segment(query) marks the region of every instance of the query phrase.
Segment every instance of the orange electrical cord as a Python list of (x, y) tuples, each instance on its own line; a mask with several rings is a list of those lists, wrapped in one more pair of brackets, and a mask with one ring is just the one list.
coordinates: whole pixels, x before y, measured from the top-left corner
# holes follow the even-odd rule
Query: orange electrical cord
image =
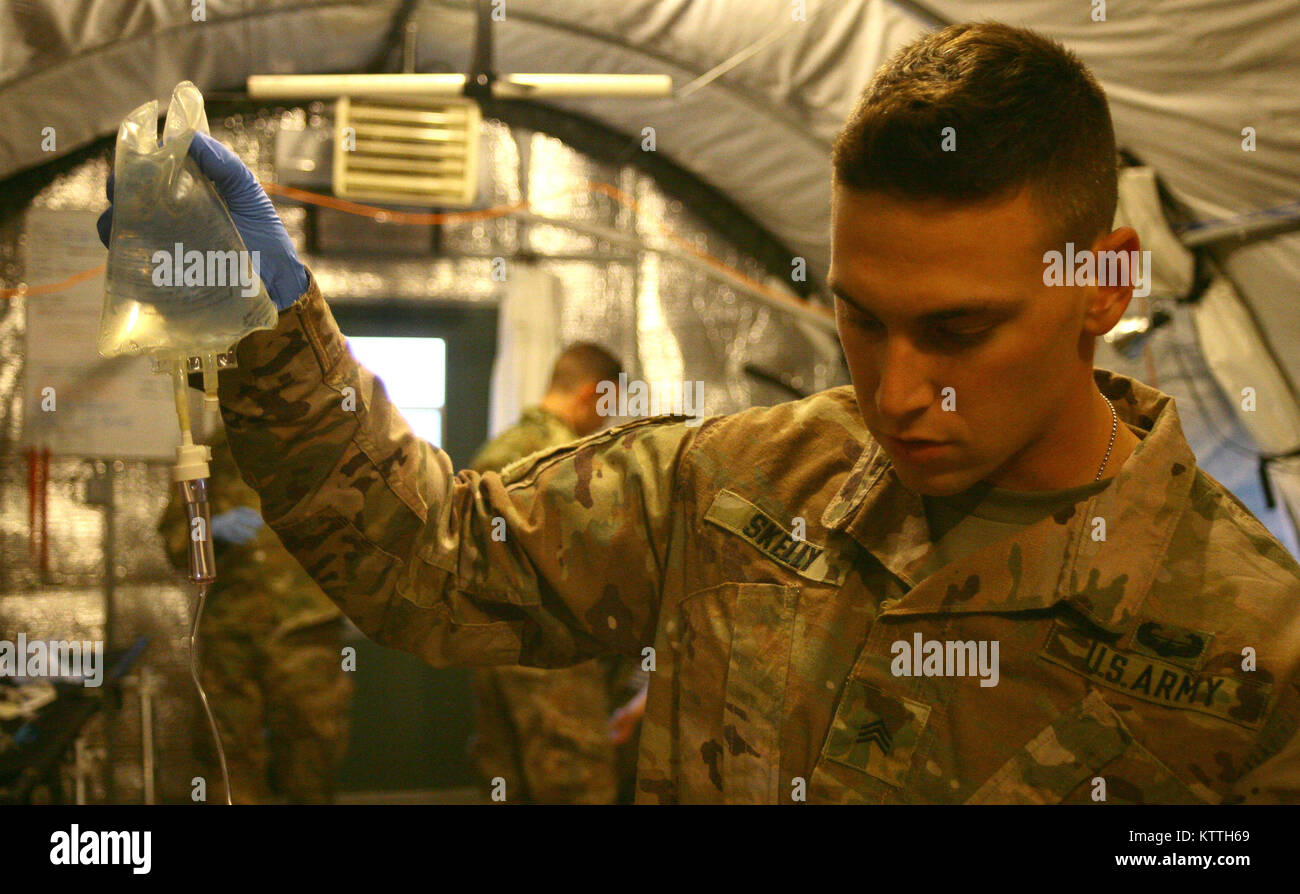
[[(533, 203), (526, 201), (471, 211), (426, 213), (402, 212), (363, 204), (264, 181), (261, 185), (267, 192), (302, 202), (370, 218), (382, 223), (405, 225), (425, 225), (450, 224), (500, 218), (519, 211), (531, 209)], [(658, 221), (661, 235), (672, 244), (718, 271), (777, 302), (789, 307), (821, 314), (829, 319), (834, 316), (825, 308), (796, 299), (769, 287), (698, 248), (679, 236), (664, 221)], [(54, 283), (0, 290), (0, 300), (12, 298), (57, 292), (104, 273), (107, 265), (102, 264)], [(639, 204), (631, 197), (609, 184), (588, 180), (583, 186), (589, 192), (603, 194), (634, 211), (639, 211)]]
[(96, 267), (81, 271), (58, 282), (33, 286), (22, 286), (10, 289), (0, 289), (0, 299), (6, 299), (16, 297), (20, 295), (34, 295), (58, 292), (104, 273), (106, 269), (106, 264), (101, 264)]

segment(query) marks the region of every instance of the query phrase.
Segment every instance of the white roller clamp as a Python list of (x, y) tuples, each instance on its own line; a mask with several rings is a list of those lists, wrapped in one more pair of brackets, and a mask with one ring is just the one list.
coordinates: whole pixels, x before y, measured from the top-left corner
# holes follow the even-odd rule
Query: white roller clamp
[(189, 438), (185, 438), (188, 443), (183, 443), (177, 447), (177, 460), (173, 472), (173, 480), (177, 482), (198, 479), (205, 479), (210, 477), (209, 462), (211, 458), (210, 448), (206, 445), (191, 443)]

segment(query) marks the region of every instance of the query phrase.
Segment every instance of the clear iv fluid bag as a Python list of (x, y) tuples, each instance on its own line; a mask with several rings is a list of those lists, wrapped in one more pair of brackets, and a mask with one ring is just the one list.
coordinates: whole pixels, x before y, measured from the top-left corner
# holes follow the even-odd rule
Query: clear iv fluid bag
[(202, 174), (188, 152), (195, 131), (209, 132), (201, 94), (190, 81), (177, 84), (167, 113), (163, 144), (158, 145), (156, 100), (140, 106), (124, 119), (118, 131), (114, 169), (113, 217), (108, 256), (105, 295), (97, 348), (102, 357), (142, 353), (193, 355), (226, 351), (251, 331), (275, 327), (278, 314), (233, 221), (211, 182)]

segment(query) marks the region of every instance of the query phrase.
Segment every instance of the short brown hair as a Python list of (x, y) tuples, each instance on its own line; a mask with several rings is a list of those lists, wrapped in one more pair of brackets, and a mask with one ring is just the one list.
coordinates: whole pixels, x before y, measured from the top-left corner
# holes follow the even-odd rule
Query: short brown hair
[[(938, 199), (960, 204), (1011, 196), (1027, 185), (1040, 211), (1054, 224), (1052, 236), (1090, 244), (1097, 235), (1111, 231), (1117, 202), (1117, 163), (1114, 133), (1105, 94), (1096, 79), (1074, 55), (1058, 43), (1029, 30), (989, 23), (948, 26), (903, 48), (875, 73), (833, 146), (835, 181), (861, 192), (883, 192), (907, 199)], [(943, 151), (944, 128), (955, 128), (955, 151)]]
[(548, 390), (571, 393), (586, 383), (608, 381), (617, 382), (619, 374), (623, 371), (620, 361), (608, 351), (593, 342), (576, 342), (566, 347), (557, 359), (553, 369)]

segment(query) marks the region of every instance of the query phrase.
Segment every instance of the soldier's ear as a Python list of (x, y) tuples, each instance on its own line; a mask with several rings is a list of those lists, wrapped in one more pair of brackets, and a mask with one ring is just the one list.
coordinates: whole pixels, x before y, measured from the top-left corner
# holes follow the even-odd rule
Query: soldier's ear
[(1146, 290), (1136, 293), (1143, 298), (1149, 290), (1150, 272), (1146, 259), (1150, 255), (1141, 253), (1139, 235), (1130, 227), (1121, 227), (1109, 233), (1099, 236), (1092, 246), (1093, 257), (1098, 259), (1123, 254), (1124, 265), (1114, 265), (1114, 271), (1119, 274), (1111, 281), (1109, 263), (1105, 280), (1101, 281), (1102, 261), (1097, 261), (1098, 282), (1088, 287), (1088, 304), (1085, 312), (1084, 329), (1092, 336), (1099, 337), (1110, 331), (1124, 314), (1135, 293), (1135, 286), (1146, 286)]

